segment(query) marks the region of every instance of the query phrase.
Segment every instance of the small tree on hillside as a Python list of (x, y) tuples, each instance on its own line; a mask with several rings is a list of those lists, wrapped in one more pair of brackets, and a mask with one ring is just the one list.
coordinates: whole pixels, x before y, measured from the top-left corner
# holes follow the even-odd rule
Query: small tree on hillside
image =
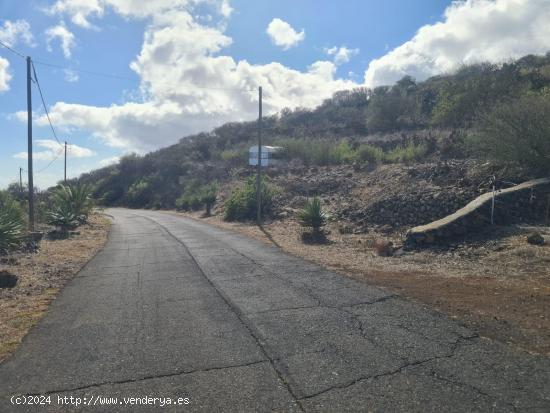
[(542, 94), (538, 95), (529, 95), (516, 100), (496, 105), (486, 113), (481, 114), (476, 128), (478, 132), (470, 139), (470, 143), (480, 156), (502, 162), (513, 163), (537, 175), (546, 175), (550, 173), (550, 115), (550, 96)]
[(205, 205), (206, 209), (206, 216), (210, 216), (212, 207), (216, 201), (217, 194), (218, 190), (218, 182), (212, 182), (212, 183), (202, 186), (200, 190), (200, 201)]

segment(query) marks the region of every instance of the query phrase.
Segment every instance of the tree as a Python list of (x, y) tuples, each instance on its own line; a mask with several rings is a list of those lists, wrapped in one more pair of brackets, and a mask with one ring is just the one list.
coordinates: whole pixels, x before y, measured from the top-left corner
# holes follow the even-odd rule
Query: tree
[(517, 100), (509, 101), (496, 105), (490, 110), (481, 114), (476, 126), (476, 132), (469, 140), (472, 147), (480, 156), (503, 162), (516, 164), (537, 175), (546, 175), (550, 173), (550, 114), (550, 97), (542, 94), (523, 96)]
[(200, 201), (205, 205), (206, 209), (206, 216), (210, 216), (212, 207), (216, 200), (218, 189), (218, 182), (214, 182), (209, 184), (202, 186), (199, 191), (200, 195)]

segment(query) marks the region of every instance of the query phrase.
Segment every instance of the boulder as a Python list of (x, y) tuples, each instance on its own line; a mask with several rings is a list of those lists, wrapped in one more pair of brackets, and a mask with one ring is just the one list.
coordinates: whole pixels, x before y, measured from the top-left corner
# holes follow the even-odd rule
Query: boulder
[(544, 236), (538, 232), (533, 232), (527, 236), (527, 241), (529, 244), (543, 246), (541, 245), (545, 245), (546, 241)]

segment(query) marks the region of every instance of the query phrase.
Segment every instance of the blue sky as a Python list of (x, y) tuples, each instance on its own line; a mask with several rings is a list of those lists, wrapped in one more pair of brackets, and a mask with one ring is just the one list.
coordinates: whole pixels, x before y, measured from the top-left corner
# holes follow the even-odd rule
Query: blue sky
[[(284, 0), (274, 1), (228, 0), (48, 0), (25, 2), (6, 0), (0, 3), (0, 40), (33, 59), (54, 125), (61, 140), (70, 141), (69, 177), (105, 165), (128, 152), (143, 153), (168, 145), (189, 134), (209, 130), (225, 122), (252, 119), (256, 112), (256, 93), (251, 91), (261, 84), (265, 89), (265, 112), (274, 113), (285, 107), (314, 107), (337, 90), (354, 87), (390, 84), (405, 74), (411, 74), (420, 80), (438, 73), (451, 71), (460, 64), (484, 60), (502, 61), (529, 53), (544, 53), (550, 49), (549, 20), (550, 0), (470, 0), (462, 2), (397, 0), (375, 1)], [(0, 46), (0, 188), (18, 179), (19, 166), (26, 167), (25, 79), (25, 61)], [(37, 89), (33, 85), (34, 131), (37, 172), (48, 165), (61, 149), (55, 142), (45, 119)], [(34, 178), (39, 187), (48, 187), (63, 177), (61, 157)], [(85, 71), (120, 75), (117, 79), (90, 74)], [(45, 67), (41, 62), (54, 64), (62, 68)]]

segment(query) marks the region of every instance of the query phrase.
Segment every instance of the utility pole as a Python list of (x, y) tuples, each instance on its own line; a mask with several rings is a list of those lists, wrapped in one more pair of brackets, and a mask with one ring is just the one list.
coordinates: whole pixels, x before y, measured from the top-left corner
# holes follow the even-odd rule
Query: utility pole
[(67, 179), (67, 143), (65, 140), (64, 151), (64, 182), (66, 185)]
[(260, 86), (258, 90), (259, 92), (259, 107), (258, 130), (258, 148), (257, 171), (257, 225), (261, 226), (261, 174), (261, 161), (262, 139), (262, 87)]
[(23, 168), (20, 167), (19, 170), (20, 186), (20, 191), (21, 195), (23, 193), (22, 176), (22, 172)]
[(34, 233), (34, 196), (33, 173), (32, 140), (32, 107), (31, 84), (31, 59), (29, 55), (26, 59), (27, 65), (27, 99), (28, 121), (28, 170), (29, 210), (29, 230)]

